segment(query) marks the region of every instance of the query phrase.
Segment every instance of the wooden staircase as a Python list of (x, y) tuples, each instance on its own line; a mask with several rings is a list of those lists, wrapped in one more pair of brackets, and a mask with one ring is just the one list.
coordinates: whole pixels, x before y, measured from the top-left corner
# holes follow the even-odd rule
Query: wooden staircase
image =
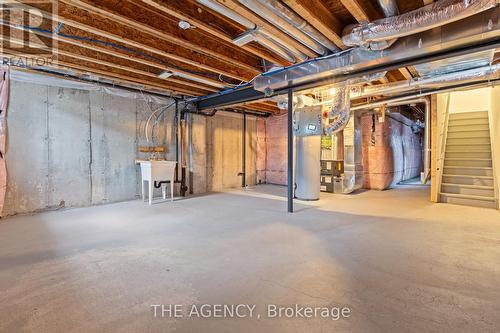
[(497, 199), (495, 195), (494, 179), (488, 112), (450, 113), (448, 123), (440, 195), (440, 201), (446, 203), (492, 208), (497, 208)]

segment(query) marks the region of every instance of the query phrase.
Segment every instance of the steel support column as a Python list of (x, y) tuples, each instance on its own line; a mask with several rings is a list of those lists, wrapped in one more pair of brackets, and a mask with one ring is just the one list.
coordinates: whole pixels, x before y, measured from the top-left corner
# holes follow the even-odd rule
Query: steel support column
[(293, 214), (293, 199), (294, 195), (293, 172), (293, 142), (294, 144), (293, 135), (293, 90), (289, 88), (288, 93), (288, 121), (287, 125), (288, 129), (288, 172), (287, 177), (288, 175), (288, 212)]

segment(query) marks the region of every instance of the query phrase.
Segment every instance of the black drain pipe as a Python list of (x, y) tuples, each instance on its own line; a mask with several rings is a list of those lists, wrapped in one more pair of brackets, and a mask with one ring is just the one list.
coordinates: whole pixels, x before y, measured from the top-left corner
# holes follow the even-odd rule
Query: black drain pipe
[(242, 177), (242, 187), (245, 188), (246, 186), (246, 134), (247, 130), (246, 129), (247, 125), (247, 121), (246, 116), (247, 116), (246, 112), (243, 112), (243, 116), (242, 137), (242, 171), (237, 175)]

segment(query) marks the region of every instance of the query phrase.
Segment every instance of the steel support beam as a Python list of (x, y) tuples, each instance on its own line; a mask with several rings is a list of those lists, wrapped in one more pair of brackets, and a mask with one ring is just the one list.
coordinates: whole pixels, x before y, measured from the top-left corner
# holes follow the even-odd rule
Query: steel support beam
[[(477, 44), (464, 46), (457, 48), (413, 57), (404, 59), (397, 59), (381, 64), (376, 64), (358, 71), (354, 71), (343, 75), (331, 76), (310, 81), (305, 81), (293, 86), (289, 86), (280, 90), (274, 91), (272, 96), (286, 94), (290, 88), (296, 91), (313, 88), (318, 86), (331, 84), (366, 75), (374, 74), (383, 71), (388, 71), (434, 61), (492, 49), (500, 48), (500, 39), (494, 39)], [(213, 94), (206, 96), (196, 98), (194, 101), (198, 110), (204, 110), (233, 105), (241, 103), (255, 101), (270, 97), (259, 91), (254, 90), (252, 85), (246, 87)]]

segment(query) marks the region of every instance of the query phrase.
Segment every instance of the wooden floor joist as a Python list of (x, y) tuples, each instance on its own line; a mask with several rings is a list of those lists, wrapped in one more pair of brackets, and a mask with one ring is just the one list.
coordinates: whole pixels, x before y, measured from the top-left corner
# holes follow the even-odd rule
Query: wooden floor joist
[(261, 72), (259, 69), (249, 64), (238, 59), (244, 57), (243, 52), (234, 50), (234, 54), (230, 55), (219, 52), (225, 46), (219, 43), (218, 47), (215, 47), (216, 43), (212, 42), (209, 48), (203, 46), (203, 41), (211, 41), (206, 38), (199, 40), (198, 44), (193, 43), (186, 39), (174, 35), (172, 32), (176, 28), (180, 30), (179, 26), (174, 28), (170, 27), (168, 29), (162, 30), (152, 27), (144, 22), (139, 22), (124, 15), (113, 9), (102, 6), (103, 1), (96, 2), (92, 2), (84, 0), (61, 0), (59, 1), (79, 8), (100, 16), (104, 18), (151, 35), (164, 41), (169, 42), (189, 50), (195, 50), (208, 56), (221, 60), (242, 68), (255, 75)]
[[(57, 50), (53, 50), (54, 54), (72, 58), (91, 63), (118, 69), (126, 71), (133, 75), (139, 74), (145, 77), (149, 77), (155, 80), (160, 80), (157, 73), (150, 72), (132, 67), (121, 65), (117, 63), (104, 60), (100, 60), (92, 57), (63, 50), (60, 46)], [(170, 77), (164, 80), (166, 88), (173, 89), (177, 87), (168, 86), (168, 82), (181, 85), (176, 88), (182, 88), (185, 93), (191, 88), (195, 88), (208, 94), (209, 93), (219, 91), (215, 88), (179, 80), (174, 77)], [(24, 41), (12, 38), (8, 38), (10, 43), (22, 46)], [(44, 46), (31, 41), (31, 45), (40, 47)], [(2, 36), (0, 40), (4, 40)]]
[(330, 13), (323, 5), (320, 1), (314, 0), (305, 1), (303, 0), (283, 0), (283, 2), (313, 26), (332, 42), (341, 49), (345, 49), (345, 45), (343, 44), (341, 36), (342, 32), (342, 25), (337, 18)]
[[(231, 36), (213, 26), (213, 24), (209, 24), (192, 16), (180, 12), (179, 9), (173, 6), (171, 1), (157, 0), (138, 0), (148, 5), (157, 10), (171, 16), (194, 25), (195, 29), (199, 29), (228, 43), (231, 43), (235, 36)], [(276, 55), (273, 56), (270, 52), (265, 52), (251, 45), (242, 45), (242, 49), (243, 49), (270, 62), (286, 66), (291, 64), (290, 63)], [(186, 1), (185, 6), (190, 5)]]
[(54, 16), (42, 10), (39, 11), (46, 17), (64, 25), (62, 29), (66, 25), (108, 39), (125, 46), (141, 49), (143, 50), (159, 56), (172, 59), (212, 73), (218, 73), (236, 80), (245, 81), (251, 78), (251, 76), (246, 76), (246, 77), (229, 72), (219, 68), (173, 54), (153, 46), (147, 45), (141, 42), (138, 42), (130, 38), (120, 36), (108, 31), (93, 27), (89, 24), (85, 24), (74, 20), (72, 15), (70, 15), (68, 11), (64, 11), (63, 3), (59, 4), (59, 16)]

